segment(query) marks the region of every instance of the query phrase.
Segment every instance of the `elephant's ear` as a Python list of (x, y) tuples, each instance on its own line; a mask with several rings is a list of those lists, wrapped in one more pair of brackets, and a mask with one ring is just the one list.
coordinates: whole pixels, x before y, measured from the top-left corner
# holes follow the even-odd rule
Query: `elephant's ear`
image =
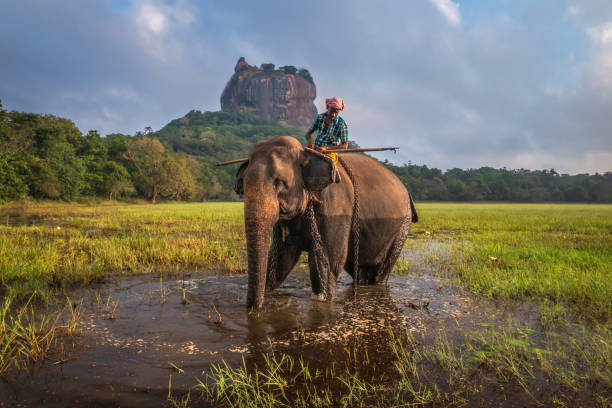
[(235, 192), (240, 196), (244, 195), (244, 187), (243, 182), (244, 178), (244, 174), (249, 163), (249, 161), (245, 161), (239, 168), (236, 174), (235, 187)]
[(308, 190), (315, 191), (320, 191), (333, 182), (337, 180), (338, 174), (333, 159), (328, 156), (307, 148), (303, 150), (302, 167), (302, 174), (305, 186)]

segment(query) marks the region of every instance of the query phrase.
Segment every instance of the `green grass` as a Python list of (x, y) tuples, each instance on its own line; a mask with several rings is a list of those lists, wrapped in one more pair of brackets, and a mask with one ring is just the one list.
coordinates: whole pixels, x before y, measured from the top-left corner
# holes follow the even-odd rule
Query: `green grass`
[(191, 203), (183, 204), (86, 206), (71, 204), (53, 204), (0, 207), (0, 292), (22, 299), (37, 291), (41, 294), (50, 287), (64, 287), (74, 284), (85, 284), (103, 279), (113, 274), (126, 273), (172, 272), (177, 270), (198, 268), (244, 271), (246, 263), (244, 249), (242, 203)]
[(488, 297), (506, 300), (535, 300), (554, 305), (561, 305), (588, 319), (605, 320), (612, 318), (612, 205), (530, 204), (487, 204), (425, 203), (418, 206), (420, 221), (411, 229), (414, 236), (406, 245), (422, 257), (419, 265), (448, 271), (448, 276), (466, 286), (470, 291)]
[[(425, 268), (447, 271), (449, 276), (478, 295), (505, 300), (536, 300), (550, 308), (547, 318), (550, 323), (563, 320), (559, 314), (566, 309), (586, 319), (609, 320), (612, 316), (612, 205), (418, 203), (420, 222), (414, 225), (407, 247), (418, 260), (400, 260), (395, 273), (413, 272)], [(215, 269), (244, 272), (246, 268), (245, 244), (241, 203), (185, 203), (132, 205), (113, 203), (95, 206), (55, 203), (7, 205), (0, 207), (0, 287), (3, 294), (26, 298), (35, 291), (97, 281), (117, 273), (169, 272), (187, 269)]]
[[(337, 359), (327, 369), (317, 368), (316, 359), (310, 362), (280, 351), (270, 351), (261, 355), (261, 362), (255, 364), (244, 362), (234, 369), (224, 361), (213, 366), (204, 379), (199, 379), (188, 395), (195, 402), (200, 400), (221, 407), (239, 406), (243, 407), (346, 407), (395, 406), (408, 407), (431, 406), (498, 406), (510, 396), (521, 406), (544, 406), (567, 407), (573, 406), (606, 407), (612, 402), (612, 379), (610, 375), (612, 349), (608, 340), (611, 334), (603, 328), (566, 337), (562, 337), (551, 332), (542, 337), (532, 329), (508, 322), (507, 326), (500, 330), (488, 329), (462, 333), (453, 333), (453, 340), (449, 340), (448, 329), (432, 333), (422, 332), (418, 336), (408, 332), (395, 332), (390, 328), (386, 348), (379, 353), (391, 356), (390, 363), (373, 369), (367, 358), (359, 361)], [(359, 356), (363, 350), (359, 344), (352, 344), (346, 353)]]
[[(37, 308), (31, 303), (32, 297), (25, 304), (19, 307), (13, 306), (10, 298), (5, 298), (0, 305), (0, 377), (13, 369), (26, 369), (34, 363), (42, 361), (57, 351), (57, 344), (63, 342), (63, 338), (72, 337), (76, 330), (82, 308), (82, 303), (75, 304), (67, 297), (63, 307), (54, 306), (51, 310), (41, 310), (40, 304)], [(61, 350), (58, 362), (62, 361)]]

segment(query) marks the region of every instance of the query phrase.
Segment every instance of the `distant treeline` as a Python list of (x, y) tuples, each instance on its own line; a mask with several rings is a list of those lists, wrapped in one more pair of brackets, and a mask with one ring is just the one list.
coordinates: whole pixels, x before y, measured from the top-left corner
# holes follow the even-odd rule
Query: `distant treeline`
[(410, 165), (396, 166), (386, 162), (384, 163), (398, 176), (417, 200), (456, 201), (501, 201), (524, 202), (579, 202), (612, 203), (612, 172), (592, 175), (585, 174), (571, 175), (557, 173), (554, 169), (533, 171), (524, 169), (513, 170), (484, 167), (477, 169), (464, 170), (456, 168), (443, 172), (438, 169), (425, 166)]
[[(0, 202), (27, 197), (72, 201), (88, 197), (104, 197), (110, 199), (143, 198), (154, 201), (161, 199), (176, 200), (227, 200), (238, 199), (233, 190), (235, 166), (214, 168), (214, 163), (246, 156), (251, 145), (260, 140), (284, 134), (295, 136), (303, 142), (304, 130), (287, 127), (246, 112), (231, 111), (207, 112), (192, 111), (155, 132), (150, 127), (134, 135), (112, 134), (101, 137), (95, 130), (83, 135), (71, 120), (54, 116), (3, 110), (0, 102)], [(397, 166), (384, 162), (402, 180), (417, 200), (549, 202), (612, 202), (612, 173), (589, 175), (562, 175), (552, 170), (537, 171), (484, 168), (469, 170), (454, 169), (447, 171), (409, 164)]]
[(0, 107), (0, 200), (13, 200), (28, 196), (36, 198), (70, 200), (96, 196), (114, 199), (121, 197), (141, 197), (154, 201), (160, 198), (176, 200), (201, 199), (215, 186), (210, 177), (210, 173), (201, 162), (183, 153), (169, 152), (160, 141), (142, 134), (135, 137), (118, 134), (110, 134), (103, 138), (95, 130), (83, 135), (72, 121), (54, 116), (5, 111)]

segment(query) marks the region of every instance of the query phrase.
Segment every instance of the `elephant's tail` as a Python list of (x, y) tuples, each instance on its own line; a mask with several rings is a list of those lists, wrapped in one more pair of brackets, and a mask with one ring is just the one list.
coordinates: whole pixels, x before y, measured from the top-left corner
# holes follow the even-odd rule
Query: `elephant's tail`
[(414, 202), (412, 198), (412, 195), (409, 193), (410, 208), (412, 217), (412, 222), (414, 223), (418, 222), (418, 215), (415, 207)]

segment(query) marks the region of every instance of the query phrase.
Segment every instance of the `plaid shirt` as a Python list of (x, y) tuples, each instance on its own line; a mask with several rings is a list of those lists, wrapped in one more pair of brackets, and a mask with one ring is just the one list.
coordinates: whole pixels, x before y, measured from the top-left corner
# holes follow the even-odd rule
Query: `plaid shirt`
[(340, 145), (344, 143), (348, 140), (348, 128), (346, 122), (339, 116), (335, 117), (328, 128), (324, 128), (327, 115), (327, 113), (323, 113), (318, 115), (310, 129), (313, 133), (316, 129), (319, 131), (315, 141), (315, 146), (327, 146)]

